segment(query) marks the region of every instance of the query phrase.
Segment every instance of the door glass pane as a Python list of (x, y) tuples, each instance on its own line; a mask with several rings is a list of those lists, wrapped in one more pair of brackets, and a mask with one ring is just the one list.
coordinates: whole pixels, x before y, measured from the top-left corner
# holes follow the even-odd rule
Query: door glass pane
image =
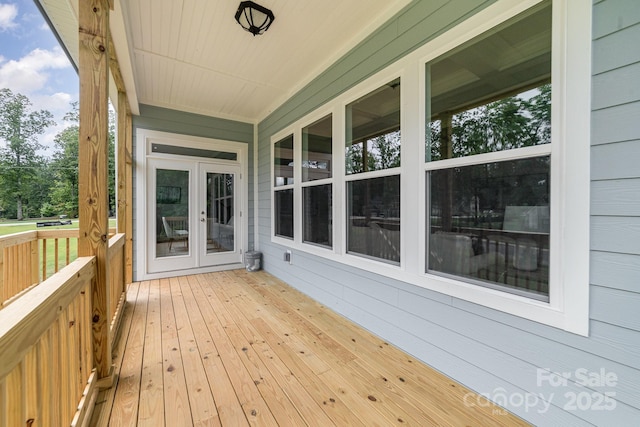
[(156, 169), (156, 257), (162, 257), (188, 255), (189, 251), (189, 171), (185, 170)]
[(207, 173), (206, 178), (206, 186), (207, 190), (206, 201), (206, 231), (207, 241), (206, 250), (207, 254), (219, 252), (233, 251), (235, 247), (234, 242), (235, 235), (234, 198), (234, 175), (223, 173)]

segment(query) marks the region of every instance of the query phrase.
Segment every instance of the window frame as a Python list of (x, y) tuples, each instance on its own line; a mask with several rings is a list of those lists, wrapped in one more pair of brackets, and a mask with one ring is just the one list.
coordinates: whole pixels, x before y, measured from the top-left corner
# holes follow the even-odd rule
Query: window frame
[[(349, 182), (362, 181), (399, 175), (401, 190), (403, 179), (403, 161), (407, 160), (403, 155), (405, 107), (403, 109), (403, 100), (405, 96), (403, 85), (404, 73), (399, 70), (388, 74), (382, 74), (378, 78), (372, 79), (358, 91), (346, 99), (342, 106), (341, 111), (345, 121), (345, 126), (341, 129), (343, 136), (339, 159), (345, 166), (345, 171), (342, 177), (342, 183), (344, 195), (341, 206), (340, 215), (344, 215), (344, 249), (344, 255), (353, 259), (362, 259), (375, 263), (379, 263), (397, 268), (401, 267), (404, 253), (402, 245), (404, 239), (402, 235), (403, 214), (403, 195), (400, 193), (400, 262), (391, 262), (384, 259), (355, 252), (348, 252), (348, 233), (349, 219), (347, 213), (349, 203), (347, 199), (349, 195), (346, 187)], [(345, 154), (347, 138), (347, 107), (357, 101), (395, 80), (399, 80), (400, 116), (399, 120), (400, 140), (400, 166), (383, 169), (346, 174), (346, 158)]]
[[(273, 195), (273, 144), (293, 132), (296, 169), (294, 173), (294, 241), (273, 236), (273, 197), (272, 202), (272, 242), (336, 262), (446, 295), (450, 304), (475, 304), (584, 336), (589, 334), (589, 269), (584, 266), (589, 264), (590, 190), (590, 127), (583, 124), (590, 122), (591, 72), (591, 3), (566, 0), (552, 0), (552, 143), (519, 149), (517, 154), (508, 151), (480, 154), (474, 157), (473, 162), (526, 158), (551, 153), (551, 255), (549, 303), (447, 277), (426, 273), (426, 168), (447, 168), (468, 163), (467, 157), (433, 161), (429, 167), (425, 160), (426, 95), (425, 70), (427, 63), (538, 4), (543, 0), (498, 0), (492, 4), (342, 93), (272, 137), (271, 187)], [(401, 261), (399, 266), (346, 253), (346, 181), (401, 174)], [(397, 77), (401, 78), (401, 166), (397, 168), (346, 175), (344, 157), (346, 133), (345, 106)], [(333, 250), (302, 242), (301, 157), (301, 128), (331, 113), (333, 118)]]
[[(334, 141), (335, 129), (335, 119), (333, 111), (322, 110), (327, 113), (323, 115), (321, 111), (308, 117), (308, 120), (301, 123), (300, 128), (300, 182), (300, 210), (299, 214), (300, 222), (300, 242), (304, 245), (308, 245), (327, 250), (333, 251), (335, 246), (335, 236), (336, 232), (335, 227), (335, 195), (334, 182), (336, 173), (335, 170), (335, 145)], [(331, 176), (327, 178), (303, 181), (302, 165), (303, 148), (302, 145), (302, 137), (303, 129), (308, 127), (326, 118), (330, 118), (332, 128), (331, 167)], [(331, 207), (332, 242), (331, 246), (324, 245), (304, 240), (304, 188), (324, 185), (331, 185), (331, 196), (332, 200)]]
[[(476, 108), (486, 108), (493, 103), (525, 98), (521, 95), (538, 95), (542, 86), (551, 85), (551, 95), (556, 88), (551, 83), (552, 31), (552, 0), (546, 0), (526, 9), (521, 14), (504, 20), (498, 25), (459, 44), (454, 48), (426, 62), (422, 70), (424, 77), (425, 93), (423, 105), (425, 110), (425, 156), (424, 171), (426, 208), (425, 215), (428, 253), (424, 272), (548, 302), (549, 270), (544, 254), (549, 252), (548, 215), (546, 238), (526, 233), (510, 234), (516, 230), (507, 226), (495, 228), (495, 222), (487, 228), (482, 225), (457, 224), (452, 229), (453, 211), (459, 212), (461, 199), (450, 200), (449, 209), (444, 209), (440, 224), (431, 208), (441, 203), (445, 200), (438, 200), (438, 189), (430, 177), (439, 176), (438, 181), (449, 171), (449, 184), (456, 188), (452, 197), (463, 196), (456, 191), (464, 191), (456, 186), (454, 177), (466, 170), (481, 170), (488, 165), (505, 165), (545, 158), (550, 159), (544, 172), (551, 179), (551, 163), (553, 146), (559, 144), (549, 137), (528, 146), (513, 146), (466, 150), (455, 142), (455, 129), (445, 145), (449, 147), (450, 153), (443, 152), (442, 134), (436, 130), (435, 137), (430, 131), (430, 126), (436, 121), (436, 128), (444, 129), (461, 127), (456, 118), (475, 116)], [(495, 75), (478, 75), (474, 81), (467, 76), (475, 71), (465, 64), (465, 59), (487, 53), (482, 48), (483, 43), (492, 40), (489, 45), (508, 38), (505, 34), (524, 33), (532, 19), (539, 20), (541, 15), (548, 19), (525, 39), (509, 40), (513, 44), (528, 44), (544, 39), (547, 43), (543, 44), (546, 60), (543, 68), (536, 68), (537, 74), (525, 73), (526, 80), (507, 79), (508, 87), (493, 86)], [(529, 244), (523, 242), (532, 238), (536, 241), (536, 268), (526, 268), (526, 275), (521, 268), (499, 277), (499, 272), (507, 273), (507, 263), (518, 260), (517, 252)], [(454, 261), (454, 257), (441, 250), (454, 244), (461, 253), (466, 247), (459, 244), (467, 238), (464, 233), (473, 233), (475, 256)], [(488, 67), (498, 73), (520, 66), (528, 57), (508, 63), (506, 69), (501, 67), (504, 58), (483, 55)], [(451, 74), (467, 74), (463, 84), (464, 94), (459, 94), (460, 85), (450, 84)], [(552, 180), (547, 180), (546, 191), (542, 205), (549, 211)], [(498, 244), (511, 247), (500, 260)], [(437, 100), (454, 99), (455, 107), (443, 105)], [(504, 53), (506, 58), (519, 57), (514, 49)], [(480, 191), (487, 195), (492, 192), (485, 185)], [(484, 249), (478, 253), (476, 244)], [(500, 262), (505, 269), (498, 270)], [(474, 89), (468, 89), (467, 85), (474, 85)], [(536, 118), (529, 116), (529, 123)]]
[[(583, 267), (589, 261), (589, 146), (590, 136), (588, 125), (590, 116), (591, 4), (566, 0), (553, 0), (552, 5), (552, 111), (551, 144), (522, 148), (515, 153), (508, 151), (481, 154), (468, 158), (457, 158), (423, 163), (423, 175), (428, 170), (439, 169), (499, 160), (526, 158), (547, 154), (551, 154), (551, 198), (549, 303), (427, 273), (421, 273), (429, 288), (459, 298), (582, 335), (589, 335), (589, 271)], [(433, 48), (420, 59), (421, 118), (426, 116), (426, 64), (542, 2), (538, 0), (517, 1), (503, 0), (489, 7), (445, 34), (449, 36), (446, 43), (438, 44), (440, 37), (420, 48), (426, 51)], [(426, 221), (422, 221), (420, 248), (426, 247)], [(426, 178), (421, 180), (421, 194), (426, 194)], [(426, 203), (421, 207), (423, 220), (427, 215)], [(421, 159), (425, 159), (425, 144), (421, 144)], [(421, 270), (426, 272), (426, 261), (423, 256)], [(421, 121), (421, 131), (423, 136), (427, 125)]]
[[(296, 135), (290, 128), (271, 137), (271, 166), (270, 171), (271, 193), (271, 230), (272, 240), (278, 241), (282, 244), (289, 245), (296, 237), (296, 196), (295, 185), (300, 178), (300, 174), (296, 172), (296, 156), (299, 150), (296, 150)], [(294, 165), (292, 170), (293, 176), (293, 184), (287, 184), (276, 187), (275, 180), (275, 145), (290, 136), (293, 140), (293, 158)], [(275, 193), (281, 191), (286, 191), (293, 190), (293, 238), (288, 237), (276, 234), (276, 200)]]

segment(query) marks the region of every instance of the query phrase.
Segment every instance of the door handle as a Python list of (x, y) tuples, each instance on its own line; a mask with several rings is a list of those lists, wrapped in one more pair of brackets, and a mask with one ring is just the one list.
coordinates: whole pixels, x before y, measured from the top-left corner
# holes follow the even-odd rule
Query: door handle
[(200, 222), (201, 220), (201, 222), (205, 222), (205, 218), (201, 218)]

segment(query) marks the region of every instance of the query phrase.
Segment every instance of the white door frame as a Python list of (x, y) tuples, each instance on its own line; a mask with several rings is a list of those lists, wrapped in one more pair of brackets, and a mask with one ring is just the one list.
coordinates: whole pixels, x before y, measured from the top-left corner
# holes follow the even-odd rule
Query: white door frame
[[(137, 281), (238, 268), (242, 267), (242, 262), (207, 267), (181, 268), (169, 271), (153, 273), (149, 271), (149, 259), (152, 255), (148, 249), (148, 240), (156, 236), (149, 236), (149, 228), (146, 224), (151, 208), (147, 202), (147, 193), (151, 183), (148, 176), (149, 160), (184, 160), (194, 162), (216, 163), (240, 166), (240, 178), (238, 183), (240, 196), (237, 202), (240, 214), (235, 226), (240, 227), (238, 243), (242, 255), (247, 250), (248, 244), (248, 144), (243, 143), (142, 129), (136, 129), (135, 190), (134, 233), (136, 237), (134, 244), (134, 266), (133, 279)], [(159, 145), (174, 147), (181, 149), (190, 149), (218, 151), (235, 155), (235, 160), (231, 159), (202, 158), (176, 154), (170, 154), (155, 152), (153, 147)], [(190, 215), (195, 220), (199, 219), (196, 203), (190, 203)], [(190, 198), (200, 197), (200, 193), (196, 187), (196, 192), (191, 192)], [(193, 180), (198, 180), (199, 176), (193, 176)], [(192, 248), (197, 252), (199, 248)]]
[[(211, 162), (198, 162), (196, 181), (198, 184), (198, 196), (199, 206), (196, 206), (197, 224), (197, 232), (200, 237), (197, 249), (198, 253), (198, 264), (202, 267), (230, 264), (241, 262), (243, 253), (241, 244), (243, 234), (247, 232), (241, 227), (236, 227), (235, 223), (244, 218), (242, 207), (242, 188), (241, 171), (239, 165), (215, 163)], [(202, 205), (207, 199), (207, 192), (211, 188), (205, 184), (207, 173), (229, 174), (234, 176), (233, 215), (231, 224), (214, 224), (220, 227), (226, 227), (233, 230), (233, 249), (225, 251), (208, 253), (207, 241), (209, 236), (207, 236), (207, 217), (203, 212), (209, 207)]]

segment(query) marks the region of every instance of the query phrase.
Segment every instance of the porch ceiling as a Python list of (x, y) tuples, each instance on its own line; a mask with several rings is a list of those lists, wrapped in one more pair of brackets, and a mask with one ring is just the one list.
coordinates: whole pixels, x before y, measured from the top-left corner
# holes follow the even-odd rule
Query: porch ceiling
[[(116, 51), (133, 112), (137, 113), (139, 103), (225, 118), (256, 122), (262, 119), (408, 3), (411, 0), (324, 0), (315, 2), (294, 0), (258, 0), (259, 4), (271, 9), (276, 17), (274, 23), (264, 35), (255, 37), (241, 28), (233, 19), (240, 0), (116, 0), (111, 17), (111, 28)], [(38, 0), (42, 6), (76, 64), (78, 56), (78, 0)]]

